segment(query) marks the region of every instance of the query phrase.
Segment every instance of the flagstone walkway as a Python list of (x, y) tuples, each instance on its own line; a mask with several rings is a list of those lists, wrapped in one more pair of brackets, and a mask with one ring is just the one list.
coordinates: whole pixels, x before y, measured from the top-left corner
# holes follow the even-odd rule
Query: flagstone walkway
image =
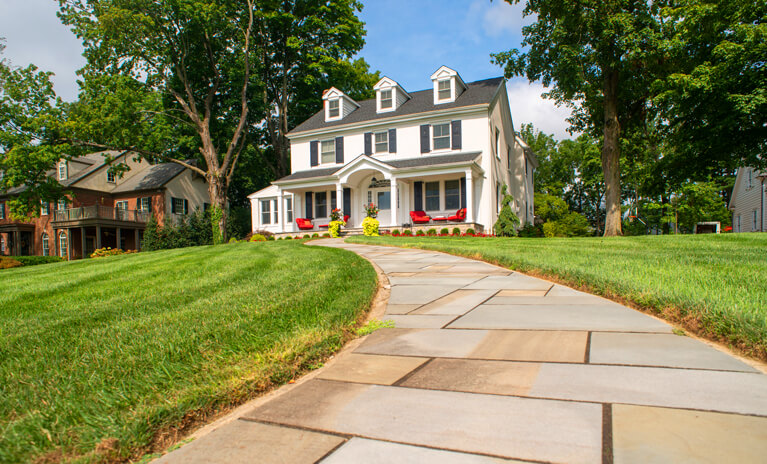
[(764, 463), (767, 458), (767, 376), (745, 363), (700, 341), (673, 333), (671, 325), (611, 301), (485, 263), (435, 252), (349, 244), (325, 239), (316, 245), (340, 247), (356, 252), (377, 264), (390, 280), (391, 293), (384, 319), (393, 320), (397, 328), (384, 328), (368, 336), (353, 352), (343, 354), (315, 377), (245, 413), (231, 422), (161, 458), (160, 463), (470, 463), (522, 462), (599, 463), (703, 462)]

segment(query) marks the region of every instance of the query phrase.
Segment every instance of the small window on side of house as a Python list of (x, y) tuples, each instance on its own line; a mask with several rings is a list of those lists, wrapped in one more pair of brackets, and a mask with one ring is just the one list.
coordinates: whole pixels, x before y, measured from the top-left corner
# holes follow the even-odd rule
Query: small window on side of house
[(327, 140), (321, 142), (321, 158), (320, 160), (321, 164), (333, 164), (336, 162), (335, 145), (335, 140)]
[(142, 212), (151, 212), (152, 210), (152, 198), (150, 197), (143, 197), (138, 199), (137, 204), (137, 210), (138, 210)]
[(425, 182), (425, 203), (426, 211), (436, 211), (440, 210), (440, 182)]
[(66, 180), (68, 176), (67, 162), (65, 161), (61, 161), (58, 166), (58, 179), (61, 180)]
[(286, 197), (285, 200), (285, 206), (286, 222), (288, 223), (292, 223), (293, 221), (293, 201), (292, 197)]
[(49, 204), (46, 202), (41, 200), (41, 214), (42, 216), (47, 215), (49, 215)]
[(115, 202), (115, 208), (119, 210), (124, 211), (128, 210), (128, 201), (126, 200), (121, 200), (123, 201), (119, 201)]
[(386, 90), (382, 90), (380, 94), (381, 104), (381, 109), (388, 109), (393, 107), (392, 89), (388, 89)]
[(450, 123), (445, 123), (441, 124), (435, 124), (433, 127), (433, 150), (445, 149), (449, 149), (451, 140), (450, 139)]
[(6, 204), (4, 203), (0, 203), (0, 220), (5, 219), (6, 219)]
[(188, 207), (188, 203), (186, 199), (172, 197), (171, 208), (173, 214), (180, 214), (184, 215), (188, 213), (187, 209)]
[(340, 103), (339, 99), (334, 99), (336, 100), (328, 100), (328, 117), (331, 118), (336, 118), (340, 116)]
[(43, 233), (41, 243), (42, 241), (42, 250), (43, 256), (49, 256), (50, 254), (49, 242), (49, 238), (47, 233)]
[(271, 224), (271, 200), (261, 200), (261, 221), (262, 225)]
[(110, 183), (115, 183), (115, 176), (114, 172), (108, 171), (107, 172), (107, 182)]
[(388, 138), (388, 131), (379, 132), (374, 134), (375, 138), (375, 153), (388, 153), (389, 149)]
[(67, 209), (67, 201), (64, 199), (60, 199), (57, 203), (57, 210), (61, 211)]
[(327, 192), (315, 192), (315, 218), (323, 218), (328, 217), (327, 204)]
[(68, 245), (67, 236), (65, 232), (60, 232), (59, 235), (59, 256), (65, 259), (68, 255), (67, 250)]
[(451, 83), (450, 79), (447, 79), (438, 81), (438, 100), (449, 100), (451, 97)]
[(6, 247), (5, 238), (1, 236), (0, 237), (0, 253), (3, 253), (3, 255), (6, 251)]

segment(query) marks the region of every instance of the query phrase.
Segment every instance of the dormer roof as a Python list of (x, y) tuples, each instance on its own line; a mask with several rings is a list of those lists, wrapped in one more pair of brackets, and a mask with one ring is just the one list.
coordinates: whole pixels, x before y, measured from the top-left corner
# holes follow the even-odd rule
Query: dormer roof
[[(342, 120), (348, 115), (358, 108), (360, 105), (340, 90), (332, 86), (330, 89), (324, 91), (323, 93), (325, 120), (326, 122)], [(331, 102), (335, 103), (331, 108)]]
[(443, 65), (438, 69), (431, 75), (431, 81), (441, 80), (449, 78), (455, 78), (456, 82), (460, 85), (463, 90), (467, 90), (467, 85), (456, 71), (448, 67)]

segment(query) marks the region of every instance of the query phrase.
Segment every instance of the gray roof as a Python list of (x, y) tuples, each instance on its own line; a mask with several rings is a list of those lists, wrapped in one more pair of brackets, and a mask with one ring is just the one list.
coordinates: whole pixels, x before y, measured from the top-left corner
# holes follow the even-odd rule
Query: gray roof
[(182, 172), (186, 168), (176, 163), (164, 163), (152, 166), (123, 182), (112, 191), (112, 193), (120, 193), (136, 191), (153, 189), (161, 187)]
[(444, 109), (457, 108), (479, 104), (490, 103), (504, 80), (503, 76), (467, 83), (467, 89), (453, 102), (434, 105), (433, 89), (430, 89), (409, 93), (411, 97), (394, 112), (376, 113), (376, 99), (371, 99), (358, 102), (359, 107), (351, 113), (338, 121), (325, 122), (324, 109), (318, 112), (289, 132), (289, 135), (300, 132), (374, 120), (421, 113)]
[[(445, 165), (470, 162), (475, 160), (480, 156), (480, 152), (463, 153), (433, 156), (427, 155), (421, 157), (408, 159), (388, 161), (376, 160), (377, 161), (390, 166), (396, 169), (411, 168)], [(345, 166), (339, 166), (330, 168), (316, 169), (296, 172), (290, 175), (279, 179), (273, 182), (281, 182), (308, 179), (327, 177), (332, 175), (343, 168)]]

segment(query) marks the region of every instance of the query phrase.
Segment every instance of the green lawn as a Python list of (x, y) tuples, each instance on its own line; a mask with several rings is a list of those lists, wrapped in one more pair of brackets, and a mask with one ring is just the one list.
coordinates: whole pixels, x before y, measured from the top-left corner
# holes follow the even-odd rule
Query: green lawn
[(514, 269), (551, 277), (574, 286), (581, 286), (595, 293), (614, 298), (621, 298), (653, 310), (699, 334), (729, 343), (758, 358), (767, 359), (767, 234), (724, 234), (716, 235), (643, 236), (639, 237), (535, 239), (509, 238), (433, 237), (350, 237), (349, 242), (402, 246), (435, 250), (484, 260)]
[(242, 402), (317, 365), (342, 345), (371, 302), (376, 286), (376, 273), (367, 261), (345, 250), (304, 246), (295, 240), (191, 248), (4, 270), (0, 275), (0, 462), (53, 461), (93, 462), (118, 460), (147, 452), (159, 438), (216, 410)]

